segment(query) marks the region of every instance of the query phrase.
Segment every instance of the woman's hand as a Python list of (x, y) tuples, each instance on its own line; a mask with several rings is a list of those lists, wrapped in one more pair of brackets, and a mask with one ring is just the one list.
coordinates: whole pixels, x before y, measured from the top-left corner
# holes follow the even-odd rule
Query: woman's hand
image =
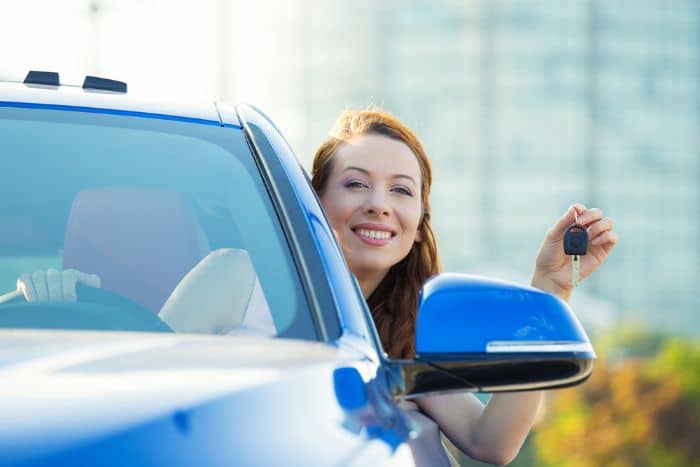
[(618, 235), (613, 230), (613, 220), (604, 216), (601, 210), (597, 208), (588, 209), (581, 204), (574, 204), (566, 212), (547, 232), (537, 257), (535, 270), (532, 281), (533, 286), (559, 295), (563, 299), (568, 300), (573, 286), (571, 279), (572, 273), (571, 257), (564, 253), (563, 239), (566, 230), (578, 220), (578, 224), (586, 228), (589, 240), (587, 254), (580, 257), (580, 279), (582, 280), (594, 272), (606, 259), (618, 240)]
[(71, 269), (60, 271), (53, 269), (49, 269), (46, 271), (36, 271), (32, 273), (24, 273), (17, 279), (17, 290), (20, 291), (28, 302), (39, 301), (77, 301), (76, 284), (79, 282), (92, 287), (99, 288), (101, 284), (99, 276), (92, 274), (88, 274), (77, 270)]

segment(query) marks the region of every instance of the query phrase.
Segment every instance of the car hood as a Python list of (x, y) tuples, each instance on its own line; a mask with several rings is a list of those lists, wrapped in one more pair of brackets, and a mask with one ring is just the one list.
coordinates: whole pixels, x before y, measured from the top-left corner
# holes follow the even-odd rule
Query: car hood
[(293, 374), (316, 368), (332, 366), (342, 351), (332, 346), (313, 342), (245, 336), (211, 336), (128, 333), (17, 330), (2, 330), (0, 334), (0, 418), (0, 457), (11, 452), (17, 461), (29, 452), (34, 457), (89, 438), (93, 439), (156, 419), (164, 414), (170, 414), (263, 386), (269, 386)]

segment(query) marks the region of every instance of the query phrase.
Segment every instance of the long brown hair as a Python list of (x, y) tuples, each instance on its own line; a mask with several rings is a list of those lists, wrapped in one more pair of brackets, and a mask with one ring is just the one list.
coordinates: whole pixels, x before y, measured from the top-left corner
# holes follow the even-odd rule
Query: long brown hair
[(337, 119), (326, 141), (321, 144), (315, 153), (312, 171), (312, 184), (317, 193), (322, 196), (333, 168), (333, 157), (341, 143), (356, 137), (368, 134), (379, 134), (403, 142), (412, 150), (418, 161), (422, 177), (421, 184), (422, 202), (424, 214), (418, 227), (421, 242), (414, 242), (408, 255), (392, 267), (367, 300), (384, 348), (391, 358), (412, 359), (415, 354), (415, 325), (420, 289), (426, 280), (440, 271), (440, 266), (435, 237), (430, 222), (429, 194), (432, 181), (432, 172), (429, 159), (418, 138), (410, 129), (391, 114), (377, 109), (344, 111)]

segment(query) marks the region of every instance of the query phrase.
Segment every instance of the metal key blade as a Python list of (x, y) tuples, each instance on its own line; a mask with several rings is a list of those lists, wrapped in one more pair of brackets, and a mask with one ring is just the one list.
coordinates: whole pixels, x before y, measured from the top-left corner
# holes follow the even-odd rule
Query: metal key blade
[(579, 285), (580, 281), (579, 273), (580, 265), (580, 259), (579, 255), (573, 255), (572, 258), (572, 287), (576, 287)]

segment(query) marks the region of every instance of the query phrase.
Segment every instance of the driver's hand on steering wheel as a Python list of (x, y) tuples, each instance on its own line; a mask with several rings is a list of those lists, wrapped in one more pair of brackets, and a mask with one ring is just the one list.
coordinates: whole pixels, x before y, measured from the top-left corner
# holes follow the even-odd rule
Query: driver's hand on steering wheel
[(76, 286), (78, 282), (92, 287), (99, 288), (101, 284), (100, 277), (94, 274), (85, 273), (77, 270), (71, 269), (60, 271), (53, 269), (49, 269), (46, 271), (36, 271), (32, 273), (25, 273), (21, 274), (17, 281), (17, 290), (20, 291), (28, 302), (37, 301), (77, 301)]

